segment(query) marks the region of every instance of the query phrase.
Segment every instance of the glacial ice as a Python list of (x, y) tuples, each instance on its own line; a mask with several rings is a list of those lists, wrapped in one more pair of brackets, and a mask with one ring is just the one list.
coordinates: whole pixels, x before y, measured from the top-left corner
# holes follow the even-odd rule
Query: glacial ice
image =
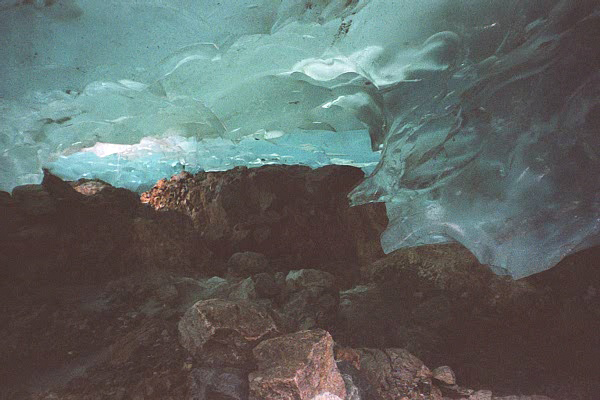
[(386, 202), (390, 223), (381, 240), (386, 253), (402, 247), (456, 241), (470, 249), (480, 261), (518, 279), (551, 267), (566, 255), (600, 243), (600, 5), (598, 0), (144, 0), (0, 0), (0, 190), (10, 190), (17, 185), (40, 181), (43, 166), (66, 178), (95, 177), (139, 191), (158, 179), (182, 170), (219, 170), (239, 165), (256, 166), (272, 163), (305, 164), (314, 167), (334, 163), (363, 167), (369, 176), (350, 194), (351, 203)]

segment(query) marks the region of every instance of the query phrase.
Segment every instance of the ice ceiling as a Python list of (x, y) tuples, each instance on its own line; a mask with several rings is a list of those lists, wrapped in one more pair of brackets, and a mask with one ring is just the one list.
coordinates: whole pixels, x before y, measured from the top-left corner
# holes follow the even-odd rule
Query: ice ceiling
[(96, 177), (137, 191), (178, 170), (217, 169), (275, 163), (299, 163), (315, 166), (336, 163), (361, 166), (371, 175), (350, 194), (352, 203), (386, 202), (390, 224), (381, 241), (387, 252), (404, 246), (455, 241), (465, 244), (481, 261), (519, 278), (551, 267), (567, 254), (600, 243), (600, 7), (597, 0), (25, 0), (0, 0), (0, 189), (10, 190), (17, 185), (40, 181), (42, 165), (65, 178)]

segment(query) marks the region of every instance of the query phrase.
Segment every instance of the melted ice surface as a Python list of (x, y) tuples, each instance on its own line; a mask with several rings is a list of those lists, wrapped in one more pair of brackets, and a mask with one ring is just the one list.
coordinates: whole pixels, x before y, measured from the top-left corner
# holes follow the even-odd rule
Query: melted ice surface
[(386, 202), (390, 224), (381, 241), (386, 251), (422, 244), (458, 241), (500, 272), (522, 277), (551, 267), (567, 254), (600, 243), (600, 138), (600, 8), (596, 0), (418, 0), (151, 0), (147, 1), (85, 0), (0, 0), (0, 189), (9, 190), (20, 184), (39, 182), (43, 165), (65, 178), (96, 177), (137, 191), (183, 168), (214, 170), (274, 163), (303, 164), (315, 167), (332, 163), (362, 166), (370, 176), (350, 194), (352, 203)]

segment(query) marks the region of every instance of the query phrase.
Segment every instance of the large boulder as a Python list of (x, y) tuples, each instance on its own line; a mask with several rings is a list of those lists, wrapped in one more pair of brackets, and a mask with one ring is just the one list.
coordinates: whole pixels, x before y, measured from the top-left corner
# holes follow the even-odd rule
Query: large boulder
[(310, 400), (319, 395), (333, 395), (343, 399), (346, 395), (344, 381), (336, 365), (333, 355), (333, 340), (327, 331), (321, 330), (299, 332), (264, 341), (252, 350), (258, 366), (258, 371), (253, 372), (249, 375), (250, 389), (250, 400)]
[(41, 184), (29, 184), (15, 187), (12, 192), (12, 197), (20, 206), (24, 214), (31, 216), (40, 216), (54, 214), (57, 210), (57, 202)]
[(186, 349), (204, 365), (217, 366), (248, 367), (252, 361), (252, 349), (263, 340), (276, 336), (279, 332), (278, 327), (266, 310), (251, 302), (239, 300), (235, 301), (220, 299), (212, 299), (196, 302), (184, 315), (179, 323), (180, 343)]
[(251, 251), (263, 253), (270, 259), (279, 258), (309, 266), (327, 262), (344, 262), (351, 260), (361, 263), (371, 262), (383, 255), (378, 238), (388, 222), (384, 205), (379, 203), (349, 208), (347, 196), (350, 190), (365, 176), (360, 169), (347, 166), (329, 166), (313, 170), (303, 166), (274, 165), (250, 169), (242, 167), (222, 172), (201, 172), (193, 176), (189, 175), (160, 181), (150, 190), (142, 195), (142, 201), (151, 205), (156, 209), (179, 211), (190, 216), (201, 236), (211, 244), (211, 248), (220, 256), (227, 257), (236, 252)]

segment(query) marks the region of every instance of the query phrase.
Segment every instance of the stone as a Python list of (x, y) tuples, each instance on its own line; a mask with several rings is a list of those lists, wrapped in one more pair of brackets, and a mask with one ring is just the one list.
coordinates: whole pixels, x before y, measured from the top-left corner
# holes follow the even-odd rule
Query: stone
[(279, 329), (267, 311), (254, 303), (239, 300), (235, 301), (220, 299), (212, 299), (196, 302), (184, 315), (179, 323), (180, 344), (204, 365), (219, 366), (246, 367), (252, 360), (252, 349), (261, 341), (275, 336), (279, 333)]
[(453, 370), (447, 366), (441, 366), (436, 368), (432, 372), (433, 378), (438, 381), (448, 385), (456, 385), (456, 377)]
[(286, 286), (289, 291), (297, 291), (310, 288), (317, 288), (327, 290), (335, 290), (335, 277), (331, 274), (327, 272), (314, 269), (303, 269), (301, 270), (293, 270), (289, 272), (286, 278)]
[(229, 292), (228, 298), (232, 300), (255, 300), (259, 297), (256, 291), (255, 284), (252, 278), (247, 278), (237, 283), (232, 285)]
[(240, 167), (221, 172), (203, 172), (179, 179), (161, 180), (150, 190), (142, 194), (142, 202), (150, 205), (157, 210), (167, 209), (180, 212), (191, 217), (202, 238), (207, 241), (216, 255), (225, 259), (237, 252), (251, 251), (264, 254), (270, 259), (281, 258), (304, 265), (316, 265), (322, 261), (347, 263), (348, 260), (358, 260), (360, 264), (371, 262), (384, 255), (378, 240), (387, 223), (384, 204), (374, 203), (356, 207), (349, 207), (347, 194), (365, 176), (359, 168), (335, 165), (314, 169), (303, 166), (270, 165), (251, 169)]
[(327, 393), (320, 394), (312, 398), (311, 400), (344, 400), (344, 399), (339, 397), (339, 396), (326, 392)]
[(86, 179), (82, 178), (72, 183), (73, 188), (78, 192), (86, 196), (92, 196), (98, 194), (103, 190), (113, 188), (112, 185), (108, 184), (108, 183), (98, 179)]
[(470, 396), (469, 395), (469, 400), (492, 400), (492, 391), (486, 390), (478, 390)]
[(537, 395), (532, 395), (530, 396), (510, 396), (498, 397), (494, 396), (493, 395), (492, 400), (553, 400), (550, 398), (545, 396)]
[(336, 365), (333, 355), (333, 340), (328, 332), (319, 329), (308, 331), (302, 331), (263, 341), (252, 351), (259, 369), (249, 374), (250, 400), (308, 400), (326, 393), (345, 399), (346, 391), (344, 381)]
[(272, 298), (280, 294), (282, 290), (282, 285), (279, 285), (273, 276), (267, 273), (259, 273), (252, 277), (257, 295), (263, 298)]
[(195, 368), (191, 370), (188, 379), (188, 400), (212, 400), (216, 398), (224, 398), (230, 400), (246, 400), (248, 397), (248, 384), (247, 373), (241, 370), (232, 368), (207, 368)]
[(287, 296), (285, 302), (281, 308), (281, 312), (288, 318), (291, 324), (295, 329), (305, 330), (320, 327), (318, 328), (328, 329), (332, 328), (336, 319), (339, 301), (339, 293), (335, 284), (335, 278), (327, 272), (311, 269), (289, 271), (286, 281)]
[(356, 350), (360, 357), (359, 362), (361, 372), (380, 398), (384, 400), (406, 399), (413, 400), (422, 399), (424, 395), (433, 400), (441, 400), (441, 394), (433, 388), (431, 379), (432, 373), (419, 359), (404, 349), (396, 348), (382, 350), (365, 348)]
[(269, 268), (269, 260), (262, 254), (248, 251), (246, 252), (239, 252), (232, 255), (227, 262), (227, 267), (229, 272), (235, 275), (246, 277), (263, 272), (268, 272)]
[(33, 217), (53, 214), (57, 212), (57, 206), (56, 201), (45, 189), (42, 185), (32, 184), (15, 187), (12, 191), (12, 197), (19, 205), (21, 209), (25, 214)]

